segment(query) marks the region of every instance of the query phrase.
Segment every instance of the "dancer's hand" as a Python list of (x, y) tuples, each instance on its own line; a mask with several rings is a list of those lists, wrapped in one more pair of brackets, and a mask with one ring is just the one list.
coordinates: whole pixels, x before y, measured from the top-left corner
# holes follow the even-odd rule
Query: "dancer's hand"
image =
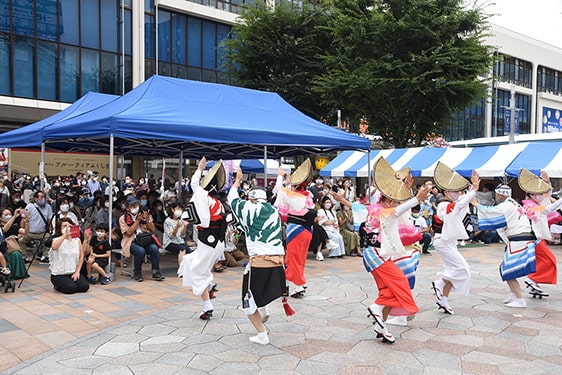
[(472, 172), (471, 179), (473, 190), (478, 191), (479, 187), (480, 180), (479, 175), (477, 171), (473, 170)]
[(207, 162), (206, 163), (206, 158), (204, 157), (202, 157), (199, 163), (198, 168), (201, 171), (205, 170)]

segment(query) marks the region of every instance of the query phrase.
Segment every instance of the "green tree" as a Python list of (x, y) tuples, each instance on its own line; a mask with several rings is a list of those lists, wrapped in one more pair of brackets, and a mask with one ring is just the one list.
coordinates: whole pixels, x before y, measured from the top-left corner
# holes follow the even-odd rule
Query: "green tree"
[(322, 69), (322, 55), (330, 44), (330, 34), (325, 27), (328, 22), (328, 15), (321, 6), (305, 4), (300, 8), (285, 2), (273, 9), (262, 4), (252, 8), (246, 8), (242, 14), (240, 22), (233, 26), (231, 38), (226, 40), (224, 45), (226, 49), (224, 69), (230, 74), (232, 84), (239, 86), (267, 91), (276, 92), (295, 107), (312, 117), (319, 118), (327, 112), (321, 104), (317, 94), (313, 90), (311, 83), (314, 77), (320, 74)]
[(420, 145), (427, 135), (439, 130), (449, 119), (454, 110), (461, 109), (486, 95), (486, 85), (480, 77), (485, 76), (491, 67), (492, 55), (483, 41), (487, 31), (487, 16), (482, 9), (476, 5), (469, 9), (463, 7), (463, 0), (334, 0), (331, 19), (328, 28), (333, 36), (333, 44), (324, 57), (325, 70), (315, 81), (317, 91), (325, 104), (333, 108), (342, 108), (345, 113), (355, 114), (356, 120), (362, 115), (368, 119), (370, 132), (382, 136), (385, 141), (397, 147)]

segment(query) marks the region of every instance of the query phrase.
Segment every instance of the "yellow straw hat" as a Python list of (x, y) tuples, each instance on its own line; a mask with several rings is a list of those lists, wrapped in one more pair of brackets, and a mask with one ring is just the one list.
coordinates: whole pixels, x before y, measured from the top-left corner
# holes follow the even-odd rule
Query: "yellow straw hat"
[(534, 194), (543, 194), (548, 192), (551, 188), (550, 184), (543, 180), (538, 176), (533, 173), (526, 168), (522, 168), (519, 173), (518, 180), (519, 185), (523, 191), (527, 193)]
[(222, 161), (218, 161), (210, 168), (206, 175), (202, 178), (199, 185), (207, 191), (209, 186), (213, 183), (217, 191), (221, 189), (224, 185), (226, 181), (226, 173)]
[(463, 177), (455, 171), (450, 168), (443, 163), (439, 161), (436, 166), (434, 172), (434, 180), (437, 186), (446, 191), (460, 191), (466, 188), (470, 183), (467, 179)]
[(397, 201), (404, 201), (412, 197), (412, 191), (404, 184), (404, 178), (408, 176), (410, 169), (406, 168), (396, 172), (382, 156), (377, 161), (374, 167), (374, 173), (373, 177), (375, 184), (381, 193), (381, 194), (390, 199)]
[(290, 176), (291, 185), (299, 185), (305, 182), (308, 183), (312, 180), (313, 173), (312, 164), (308, 157)]

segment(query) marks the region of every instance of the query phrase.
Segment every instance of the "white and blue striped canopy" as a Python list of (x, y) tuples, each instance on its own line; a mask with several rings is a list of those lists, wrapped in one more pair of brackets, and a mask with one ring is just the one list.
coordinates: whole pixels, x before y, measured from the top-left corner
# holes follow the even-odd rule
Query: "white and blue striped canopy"
[(527, 145), (506, 169), (506, 175), (513, 177), (517, 177), (521, 168), (527, 168), (536, 175), (540, 175), (540, 171), (545, 171), (552, 178), (562, 178), (562, 142), (535, 142), (527, 144)]
[[(370, 166), (367, 162), (368, 158), (367, 153), (358, 151), (343, 151), (324, 168), (319, 172), (322, 176), (345, 177), (368, 177), (369, 172), (373, 170), (374, 164), (380, 157), (384, 157), (392, 166), (396, 170), (410, 166), (413, 177), (433, 177), (433, 173), (438, 160), (452, 168), (465, 177), (469, 177), (474, 169), (484, 178), (501, 177), (506, 175), (517, 176), (521, 167), (525, 167), (536, 173), (542, 169), (547, 171), (551, 177), (562, 177), (562, 142), (546, 142), (544, 143), (525, 143), (468, 148), (419, 148), (376, 150), (371, 151)], [(534, 164), (528, 164), (532, 160)]]

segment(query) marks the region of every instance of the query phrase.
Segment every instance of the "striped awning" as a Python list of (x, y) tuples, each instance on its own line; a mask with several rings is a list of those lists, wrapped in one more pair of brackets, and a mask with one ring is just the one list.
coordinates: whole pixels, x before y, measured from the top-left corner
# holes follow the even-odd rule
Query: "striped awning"
[[(321, 176), (344, 177), (367, 177), (369, 172), (373, 170), (374, 164), (381, 157), (385, 157), (395, 170), (410, 166), (413, 177), (433, 177), (433, 172), (438, 161), (444, 163), (465, 177), (469, 177), (474, 169), (484, 178), (501, 177), (506, 174), (506, 170), (522, 152), (528, 148), (529, 143), (521, 143), (522, 144), (503, 145), (469, 148), (434, 148), (424, 147), (400, 149), (376, 150), (371, 151), (370, 165), (368, 161), (368, 153), (358, 151), (343, 151), (324, 168), (320, 172)], [(549, 147), (550, 154), (554, 153), (554, 147)], [(562, 160), (559, 167), (562, 171)], [(536, 147), (542, 147), (535, 143)]]
[(526, 146), (506, 169), (507, 176), (517, 177), (521, 168), (527, 168), (538, 176), (542, 170), (543, 171), (547, 172), (550, 178), (562, 178), (562, 142), (548, 142), (540, 143), (534, 142), (526, 144)]

